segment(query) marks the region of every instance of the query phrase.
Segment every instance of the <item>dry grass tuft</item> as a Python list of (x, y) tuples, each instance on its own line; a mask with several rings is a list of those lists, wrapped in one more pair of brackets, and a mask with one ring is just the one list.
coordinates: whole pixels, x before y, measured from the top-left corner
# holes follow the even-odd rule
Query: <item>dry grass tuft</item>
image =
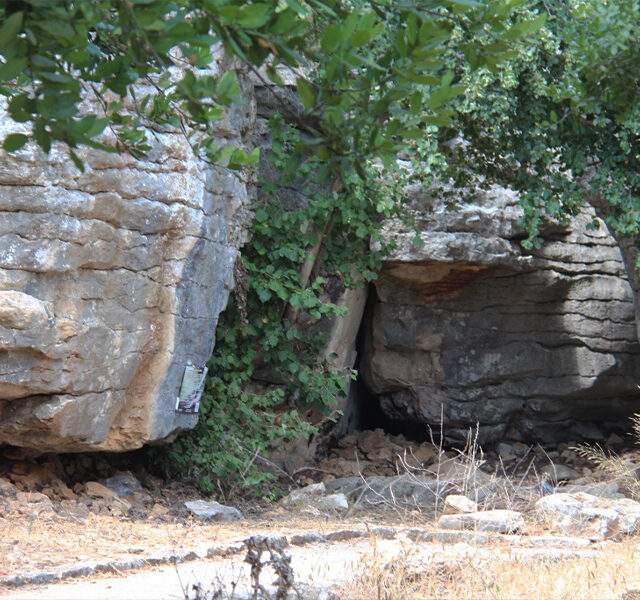
[(480, 551), (481, 548), (468, 546), (461, 552), (458, 546), (426, 556), (415, 547), (409, 547), (390, 557), (374, 544), (370, 553), (363, 557), (356, 569), (356, 575), (351, 582), (338, 591), (338, 597), (353, 600), (422, 600), (429, 599), (458, 600), (462, 598), (549, 600), (565, 600), (640, 599), (640, 547), (637, 541), (606, 545), (587, 555), (576, 555), (558, 558), (519, 555), (511, 548), (492, 548), (490, 553)]
[[(572, 448), (582, 457), (592, 462), (601, 470), (619, 481), (627, 496), (635, 500), (640, 500), (640, 480), (638, 477), (638, 467), (630, 461), (618, 455), (614, 452), (608, 449), (603, 449), (599, 444), (591, 445), (582, 444)], [(631, 417), (632, 429), (632, 435), (636, 444), (640, 444), (640, 414), (636, 414)]]

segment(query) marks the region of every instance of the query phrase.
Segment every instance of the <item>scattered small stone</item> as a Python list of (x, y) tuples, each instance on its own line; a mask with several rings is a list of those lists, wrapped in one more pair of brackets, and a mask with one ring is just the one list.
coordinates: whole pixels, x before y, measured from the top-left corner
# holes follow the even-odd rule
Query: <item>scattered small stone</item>
[(292, 545), (304, 545), (314, 543), (326, 543), (327, 539), (323, 536), (317, 533), (313, 533), (301, 534), (295, 534), (290, 537), (289, 542)]
[(76, 519), (83, 521), (87, 519), (90, 516), (91, 512), (88, 507), (83, 504), (79, 503), (77, 504), (69, 502), (70, 503), (61, 503), (61, 508), (60, 513), (64, 516), (69, 516)]
[(344, 493), (351, 502), (363, 505), (385, 505), (412, 507), (433, 508), (438, 494), (447, 489), (449, 484), (444, 480), (440, 481), (436, 478), (419, 475), (404, 474), (397, 476), (375, 476), (364, 479), (360, 477), (341, 478), (326, 483), (326, 489), (332, 493)]
[(184, 503), (185, 507), (194, 515), (204, 519), (223, 522), (230, 522), (238, 520), (242, 518), (242, 514), (237, 508), (222, 505), (214, 501), (197, 500)]
[(170, 511), (168, 507), (159, 503), (155, 503), (152, 507), (149, 512), (149, 518), (162, 518), (168, 515)]
[(572, 425), (572, 432), (581, 438), (588, 441), (601, 443), (605, 441), (606, 437), (602, 430), (593, 423), (590, 423), (578, 421)]
[(503, 461), (513, 460), (513, 459), (517, 458), (517, 451), (513, 444), (503, 442), (498, 444), (496, 450), (498, 454)]
[(618, 446), (624, 444), (624, 440), (621, 437), (614, 433), (613, 433), (607, 438), (606, 442), (606, 446)]
[[(355, 476), (369, 471), (372, 465), (369, 461), (363, 460), (358, 461), (354, 460), (336, 459), (329, 459), (329, 461), (324, 461), (330, 464), (323, 465), (322, 467), (329, 471), (333, 471), (338, 473), (342, 476)], [(333, 479), (337, 478), (332, 475)]]
[(549, 476), (551, 480), (555, 482), (576, 479), (582, 476), (577, 471), (565, 465), (559, 464), (551, 464), (544, 466), (541, 470), (541, 472)]
[(488, 534), (476, 531), (451, 530), (449, 531), (427, 531), (419, 529), (411, 529), (405, 533), (406, 537), (410, 540), (423, 543), (436, 542), (443, 544), (455, 544), (459, 543), (478, 544), (483, 544), (488, 542), (492, 538)]
[(313, 484), (294, 490), (280, 500), (280, 504), (285, 508), (302, 508), (309, 504), (311, 498), (323, 496), (326, 492), (326, 488), (324, 482)]
[(280, 500), (281, 506), (288, 509), (293, 509), (304, 510), (313, 512), (318, 511), (339, 511), (349, 509), (348, 500), (345, 494), (341, 492), (334, 493), (326, 495), (326, 485), (322, 482), (316, 484), (312, 484), (293, 491), (287, 496)]
[(56, 490), (56, 492), (60, 498), (67, 500), (76, 500), (78, 496), (71, 489), (65, 486), (66, 487)]
[(347, 510), (349, 506), (347, 498), (343, 493), (338, 493), (336, 494), (332, 494), (314, 499), (313, 503), (313, 507), (322, 511), (332, 511), (330, 510), (338, 511)]
[(50, 498), (44, 494), (37, 492), (18, 492), (15, 498), (17, 503), (26, 504), (31, 504), (38, 503), (51, 504)]
[(432, 444), (423, 443), (416, 447), (410, 447), (406, 452), (401, 454), (403, 459), (409, 467), (421, 467), (425, 465), (433, 463), (437, 459), (438, 451)]
[(118, 498), (118, 494), (104, 485), (96, 481), (88, 481), (84, 486), (84, 492), (88, 495), (95, 498), (102, 498), (109, 499)]
[(478, 506), (476, 503), (465, 496), (461, 495), (451, 494), (446, 497), (444, 502), (446, 507), (458, 513), (470, 513), (478, 511)]
[(102, 479), (98, 482), (100, 483), (114, 492), (120, 497), (131, 496), (136, 492), (145, 493), (144, 489), (136, 477), (130, 471), (121, 471), (108, 478)]
[(340, 438), (337, 443), (338, 447), (343, 448), (347, 448), (357, 444), (358, 438), (361, 432), (357, 431), (354, 431)]
[(625, 496), (620, 491), (620, 486), (616, 481), (602, 482), (595, 482), (585, 477), (571, 481), (571, 484), (557, 490), (559, 492), (573, 493), (582, 492), (603, 498), (622, 498)]
[(367, 456), (369, 460), (376, 462), (393, 462), (394, 453), (391, 447), (387, 446), (382, 446), (380, 447), (371, 449), (367, 452)]
[(493, 510), (470, 513), (463, 513), (452, 515), (444, 515), (439, 518), (438, 522), (438, 526), (445, 529), (452, 529), (456, 530), (473, 529), (479, 531), (485, 531), (503, 533), (513, 533), (523, 528), (525, 524), (524, 514), (518, 512), (509, 510)]
[(366, 454), (372, 453), (378, 449), (389, 445), (389, 441), (385, 436), (383, 429), (377, 429), (374, 431), (362, 431), (359, 436), (357, 444), (359, 449)]
[(0, 496), (4, 497), (9, 498), (15, 497), (19, 490), (15, 485), (5, 478), (0, 478)]
[(383, 527), (376, 527), (371, 529), (370, 530), (370, 534), (374, 537), (386, 540), (396, 539), (398, 533), (394, 529)]
[(19, 492), (16, 496), (15, 504), (14, 507), (20, 514), (32, 516), (37, 516), (51, 514), (54, 512), (54, 508), (49, 498), (43, 494), (35, 492)]
[(126, 500), (122, 498), (117, 497), (112, 499), (99, 499), (97, 502), (106, 508), (109, 514), (116, 516), (122, 516), (126, 515), (131, 511), (132, 505)]
[(154, 501), (153, 497), (147, 491), (138, 492), (137, 491), (132, 494), (121, 498), (126, 500), (133, 505), (142, 506), (153, 505)]
[(358, 530), (339, 530), (337, 531), (329, 532), (324, 536), (326, 540), (334, 542), (351, 540), (352, 539), (361, 538), (365, 536), (365, 532)]

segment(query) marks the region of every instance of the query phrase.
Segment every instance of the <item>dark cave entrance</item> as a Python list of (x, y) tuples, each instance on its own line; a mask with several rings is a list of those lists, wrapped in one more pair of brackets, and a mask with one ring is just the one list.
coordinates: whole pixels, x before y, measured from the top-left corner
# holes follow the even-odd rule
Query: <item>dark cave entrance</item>
[(391, 419), (382, 409), (379, 397), (371, 391), (361, 376), (361, 362), (365, 353), (364, 349), (371, 324), (374, 303), (376, 299), (375, 284), (370, 284), (365, 308), (356, 341), (356, 362), (354, 367), (358, 374), (357, 379), (350, 385), (342, 422), (341, 433), (343, 435), (358, 431), (382, 429), (388, 435), (402, 435), (410, 442), (432, 442), (436, 444), (440, 443), (441, 428), (405, 419)]
[[(640, 396), (637, 389), (630, 389), (627, 375), (619, 386), (616, 381), (621, 371), (626, 373), (634, 371), (633, 365), (640, 360), (640, 345), (634, 344), (628, 347), (611, 372), (602, 372), (603, 381), (580, 393), (573, 392), (564, 398), (558, 398), (557, 403), (564, 402), (572, 407), (564, 413), (551, 414), (548, 419), (544, 412), (534, 413), (528, 398), (520, 401), (521, 412), (515, 414), (515, 424), (508, 425), (502, 433), (493, 431), (486, 437), (480, 436), (480, 444), (490, 450), (502, 441), (539, 445), (545, 448), (555, 448), (560, 444), (573, 442), (605, 445), (609, 439), (620, 438), (625, 446), (633, 445), (631, 416), (640, 412)], [(475, 431), (476, 419), (471, 419), (465, 423), (442, 423), (437, 419), (427, 423), (422, 420), (416, 420), (391, 417), (381, 404), (389, 400), (371, 391), (362, 374), (363, 362), (368, 356), (366, 345), (370, 344), (376, 302), (380, 302), (377, 296), (375, 285), (371, 284), (356, 343), (357, 357), (355, 367), (359, 374), (357, 379), (351, 386), (340, 433), (344, 435), (356, 431), (380, 429), (390, 436), (402, 435), (409, 442), (442, 444), (444, 448), (463, 448), (469, 431)], [(485, 424), (478, 417), (480, 432), (491, 430), (492, 425)], [(528, 417), (528, 428), (521, 427), (521, 422), (526, 422)], [(545, 366), (533, 366), (543, 371)], [(527, 343), (537, 344), (535, 340)]]

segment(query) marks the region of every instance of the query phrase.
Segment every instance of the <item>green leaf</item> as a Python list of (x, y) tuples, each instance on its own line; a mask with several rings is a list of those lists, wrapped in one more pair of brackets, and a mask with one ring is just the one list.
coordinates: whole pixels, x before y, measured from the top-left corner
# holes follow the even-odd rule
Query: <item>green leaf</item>
[(287, 6), (301, 16), (306, 16), (307, 12), (301, 4), (295, 0), (285, 0)]
[[(0, 31), (0, 50), (3, 50), (10, 46), (10, 42), (14, 41), (21, 29), (24, 15), (23, 10), (12, 14), (5, 20)], [(1, 53), (5, 55), (5, 52)]]
[(24, 146), (29, 140), (28, 136), (18, 133), (14, 133), (6, 136), (3, 143), (3, 149), (8, 152), (12, 152), (17, 150)]
[(72, 160), (77, 168), (83, 173), (85, 172), (85, 168), (83, 163), (74, 151), (73, 149), (69, 149), (69, 153)]
[(417, 91), (412, 94), (410, 101), (410, 110), (411, 114), (416, 115), (420, 113), (422, 108), (423, 98), (421, 91)]
[(251, 4), (242, 7), (239, 12), (237, 19), (237, 22), (240, 26), (248, 28), (258, 28), (269, 22), (271, 5), (267, 4)]
[(407, 19), (407, 38), (411, 45), (415, 44), (417, 38), (418, 32), (418, 28), (417, 19), (414, 13), (410, 13)]
[(334, 23), (327, 27), (321, 39), (321, 47), (324, 52), (329, 53), (335, 51), (340, 46), (343, 41), (342, 29), (339, 25)]
[(476, 8), (482, 5), (476, 0), (446, 0), (446, 3), (461, 7), (466, 9), (471, 8)]
[(216, 93), (224, 98), (228, 98), (239, 94), (241, 90), (237, 82), (237, 74), (233, 71), (226, 71), (217, 84), (216, 89)]
[(315, 104), (316, 99), (314, 91), (309, 82), (305, 79), (301, 78), (297, 78), (296, 82), (297, 86), (297, 90), (299, 95), (302, 102), (306, 108), (312, 108)]
[(73, 27), (68, 22), (55, 20), (44, 20), (38, 22), (38, 26), (45, 31), (56, 37), (67, 40), (74, 37), (76, 33)]
[(7, 60), (7, 61), (4, 65), (0, 66), (0, 81), (9, 81), (14, 79), (24, 71), (26, 67), (26, 58), (12, 58)]
[(543, 13), (535, 19), (531, 21), (524, 21), (517, 23), (510, 28), (506, 33), (502, 35), (502, 39), (510, 41), (515, 40), (528, 34), (538, 30), (539, 28), (543, 26), (546, 21), (546, 14)]

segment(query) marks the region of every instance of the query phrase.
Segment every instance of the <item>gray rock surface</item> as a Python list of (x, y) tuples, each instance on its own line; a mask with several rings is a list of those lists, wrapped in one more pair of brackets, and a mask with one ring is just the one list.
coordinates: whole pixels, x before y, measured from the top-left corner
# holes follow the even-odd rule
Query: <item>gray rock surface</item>
[(456, 494), (451, 494), (445, 497), (445, 507), (455, 513), (470, 513), (478, 511), (477, 503), (462, 495)]
[(375, 297), (365, 317), (365, 342), (359, 368), (371, 396), (378, 402), (385, 417), (396, 422), (438, 426), (443, 412), (445, 438), (457, 442), (465, 439), (468, 428), (480, 423), (480, 442), (512, 440), (552, 443), (561, 440), (569, 429), (589, 439), (601, 435), (599, 425), (623, 422), (638, 406), (637, 374), (640, 368), (640, 348), (636, 333), (632, 293), (618, 247), (603, 225), (594, 230), (588, 227), (595, 217), (587, 208), (566, 227), (550, 223), (543, 230), (544, 243), (540, 249), (526, 250), (519, 244), (524, 235), (517, 222), (521, 212), (515, 194), (500, 188), (453, 212), (415, 188), (412, 208), (424, 247), (412, 246), (413, 229), (392, 219), (384, 224), (385, 236), (398, 242), (396, 251), (387, 259), (375, 286)]
[(563, 487), (557, 489), (556, 492), (561, 492), (572, 493), (583, 492), (604, 498), (621, 498), (626, 497), (620, 491), (620, 484), (616, 481), (595, 482), (591, 481), (586, 483), (579, 483), (580, 480), (576, 480)]
[(336, 479), (325, 483), (326, 488), (328, 493), (343, 493), (350, 502), (363, 506), (399, 506), (415, 508), (433, 508), (439, 495), (441, 487), (437, 479), (428, 477), (407, 475), (395, 476), (374, 476), (364, 479), (360, 477), (352, 477)]
[(627, 498), (603, 498), (582, 492), (547, 495), (536, 502), (536, 511), (542, 518), (546, 519), (553, 530), (568, 535), (578, 535), (587, 536), (591, 539), (598, 540), (617, 534), (633, 534), (640, 531), (640, 503)]
[(119, 497), (132, 496), (135, 492), (140, 493), (144, 492), (144, 489), (136, 477), (130, 471), (120, 471), (109, 477), (99, 481), (102, 485), (115, 492)]
[(331, 494), (317, 499), (312, 503), (312, 507), (320, 511), (346, 511), (349, 507), (347, 497), (341, 493)]
[(550, 464), (541, 468), (541, 473), (545, 474), (554, 482), (566, 480), (574, 480), (580, 477), (580, 474), (574, 469), (565, 465), (559, 464)]
[(298, 489), (295, 489), (281, 499), (280, 504), (286, 508), (298, 508), (308, 501), (312, 498), (319, 498), (326, 494), (326, 488), (324, 482), (311, 484)]
[(349, 508), (348, 500), (345, 494), (340, 492), (328, 494), (324, 483), (312, 484), (299, 489), (294, 490), (279, 501), (284, 508), (302, 510), (314, 509), (320, 511), (343, 511)]
[[(145, 161), (91, 150), (80, 154), (87, 168), (83, 174), (71, 163), (64, 148), (56, 146), (48, 157), (31, 145), (12, 155), (0, 152), (0, 443), (57, 451), (109, 450), (122, 452), (195, 426), (197, 416), (173, 412), (186, 363), (202, 366), (211, 355), (217, 321), (233, 286), (233, 266), (244, 237), (252, 186), (222, 168), (213, 168), (195, 158), (186, 139), (179, 133), (154, 133), (148, 137), (152, 147)], [(249, 142), (255, 120), (255, 105), (249, 94), (246, 103), (232, 107), (229, 117), (219, 124), (220, 142)], [(0, 138), (16, 126), (5, 118), (0, 125)]]
[(524, 515), (520, 512), (508, 510), (490, 510), (486, 511), (454, 514), (452, 515), (443, 515), (439, 518), (437, 523), (439, 527), (446, 529), (460, 530), (469, 529), (480, 531), (487, 531), (508, 534), (516, 532), (524, 527), (525, 523)]
[(193, 514), (198, 517), (203, 519), (222, 522), (230, 522), (238, 520), (242, 518), (242, 514), (237, 508), (222, 505), (214, 501), (197, 500), (184, 503), (186, 508)]

